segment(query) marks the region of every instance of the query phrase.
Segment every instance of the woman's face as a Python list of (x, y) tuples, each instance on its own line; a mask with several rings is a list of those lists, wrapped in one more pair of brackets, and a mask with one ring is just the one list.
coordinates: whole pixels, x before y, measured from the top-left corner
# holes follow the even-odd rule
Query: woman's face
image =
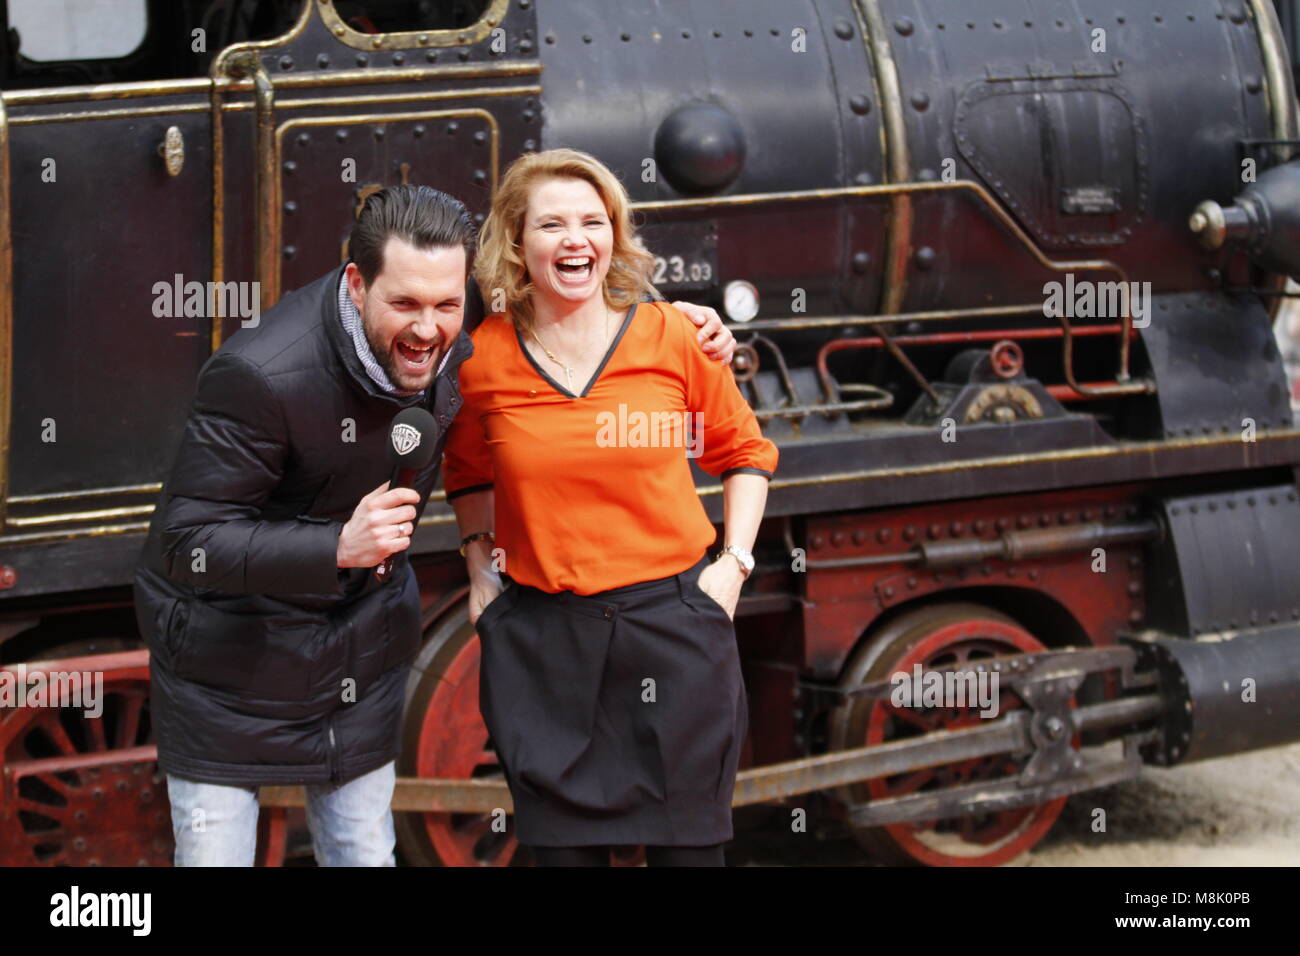
[(539, 182), (532, 189), (522, 228), (522, 246), (525, 263), (537, 296), (557, 302), (584, 302), (601, 292), (609, 267), (613, 243), (613, 230), (607, 211), (596, 189), (583, 179), (553, 178)]

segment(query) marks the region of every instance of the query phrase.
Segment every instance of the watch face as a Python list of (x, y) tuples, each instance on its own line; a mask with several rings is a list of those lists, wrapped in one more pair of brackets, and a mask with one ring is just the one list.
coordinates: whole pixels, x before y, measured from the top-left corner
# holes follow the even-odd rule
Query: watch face
[(729, 549), (728, 552), (737, 558), (746, 571), (752, 570), (754, 566), (754, 561), (753, 556), (737, 549)]

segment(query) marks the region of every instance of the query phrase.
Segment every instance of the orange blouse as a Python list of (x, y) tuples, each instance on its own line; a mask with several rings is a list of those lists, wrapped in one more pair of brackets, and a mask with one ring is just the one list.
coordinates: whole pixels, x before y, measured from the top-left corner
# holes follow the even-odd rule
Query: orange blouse
[(584, 595), (680, 573), (693, 565), (717, 537), (696, 490), (689, 462), (692, 457), (705, 472), (725, 478), (736, 471), (772, 476), (779, 456), (775, 444), (765, 439), (728, 366), (709, 357), (694, 338), (697, 328), (682, 312), (663, 302), (634, 305), (584, 393), (572, 395), (535, 361), (505, 314), (488, 315), (473, 333), (474, 354), (461, 364), (459, 378), (464, 406), (452, 422), (445, 448), (444, 487), (448, 498), (494, 487), (496, 546), (504, 550), (504, 570), (512, 579), (548, 592), (569, 591)]

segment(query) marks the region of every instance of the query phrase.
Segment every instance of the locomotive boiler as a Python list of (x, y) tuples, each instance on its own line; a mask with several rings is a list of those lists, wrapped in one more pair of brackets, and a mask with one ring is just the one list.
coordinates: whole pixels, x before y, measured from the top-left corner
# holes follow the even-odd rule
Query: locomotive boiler
[[(35, 59), (10, 31), (0, 80), (0, 673), (101, 674), (106, 691), (102, 715), (51, 706), (8, 707), (0, 724), (0, 860), (9, 863), (167, 862), (171, 835), (148, 717), (148, 669), (130, 605), (130, 577), (202, 363), (248, 315), (235, 291), (254, 288), (262, 309), (338, 262), (358, 204), (385, 183), (426, 182), (460, 196), (481, 218), (503, 167), (521, 152), (567, 145), (594, 153), (619, 173), (634, 200), (662, 295), (715, 305), (741, 342), (732, 369), (782, 458), (736, 621), (752, 719), (735, 806), (766, 806), (770, 826), (803, 808), (840, 821), (865, 848), (892, 861), (941, 865), (999, 864), (1027, 851), (1048, 831), (1070, 795), (1138, 776), (1144, 764), (1170, 765), (1300, 740), (1300, 442), (1271, 325), (1288, 277), (1300, 277), (1297, 103), (1283, 29), (1271, 0), (978, 0), (749, 0), (737, 2), (550, 0), (141, 2), (140, 45), (118, 58)], [(398, 794), (399, 848), (408, 862), (499, 866), (518, 860), (516, 841), (490, 824), (510, 799), (477, 708), (478, 653), (452, 511), (436, 491), (412, 543), (423, 598), (423, 650), (410, 676)], [(995, 712), (896, 698), (899, 674), (998, 687)], [(262, 860), (283, 860), (301, 791), (264, 787)], [(322, 486), (301, 502), (305, 516), (344, 520), (354, 508)], [(699, 472), (698, 492), (720, 522), (721, 485)]]

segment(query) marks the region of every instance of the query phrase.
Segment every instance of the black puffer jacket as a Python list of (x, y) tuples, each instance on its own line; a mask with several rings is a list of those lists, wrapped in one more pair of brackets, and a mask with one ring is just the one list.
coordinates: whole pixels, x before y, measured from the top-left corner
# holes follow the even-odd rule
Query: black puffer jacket
[[(424, 396), (398, 397), (383, 392), (367, 375), (340, 320), (337, 299), (341, 268), (288, 296), (261, 317), (260, 325), (236, 332), (205, 364), (171, 475), (162, 490), (135, 578), (136, 618), (151, 650), (152, 712), (163, 771), (199, 781), (242, 785), (344, 782), (393, 760), (398, 750), (405, 679), (420, 640), (420, 606), (415, 574), (403, 552), (387, 585), (378, 585), (370, 569), (336, 569), (338, 534), (362, 497), (389, 478), (386, 445), (392, 416)], [(447, 427), (460, 406), (457, 367), (473, 350), (463, 330), (428, 395), (438, 429), (436, 454), (416, 482), (425, 496), (435, 482)]]

